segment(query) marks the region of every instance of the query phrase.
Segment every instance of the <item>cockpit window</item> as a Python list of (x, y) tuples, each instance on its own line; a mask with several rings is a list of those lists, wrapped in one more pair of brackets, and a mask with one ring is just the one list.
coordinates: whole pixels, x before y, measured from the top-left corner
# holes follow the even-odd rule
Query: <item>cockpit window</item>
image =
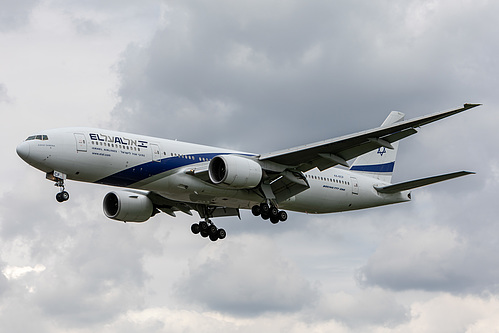
[(48, 136), (46, 135), (32, 135), (34, 136), (30, 136), (24, 141), (39, 140), (44, 140), (42, 141), (48, 140)]

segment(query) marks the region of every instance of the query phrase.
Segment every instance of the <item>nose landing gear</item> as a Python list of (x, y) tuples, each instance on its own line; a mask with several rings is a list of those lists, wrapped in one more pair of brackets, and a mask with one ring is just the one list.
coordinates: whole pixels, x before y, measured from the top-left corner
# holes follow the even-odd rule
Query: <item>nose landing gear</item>
[(47, 173), (46, 178), (55, 182), (55, 186), (59, 187), (60, 191), (56, 194), (56, 200), (61, 203), (66, 201), (69, 200), (69, 194), (65, 189), (64, 180), (66, 179), (66, 175), (60, 172), (54, 171), (50, 173)]

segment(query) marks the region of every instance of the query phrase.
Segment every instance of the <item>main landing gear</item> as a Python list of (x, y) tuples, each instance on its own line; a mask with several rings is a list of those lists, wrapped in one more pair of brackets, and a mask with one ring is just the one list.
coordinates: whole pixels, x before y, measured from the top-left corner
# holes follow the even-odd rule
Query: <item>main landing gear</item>
[(223, 228), (218, 229), (213, 223), (210, 219), (207, 218), (203, 221), (198, 222), (200, 223), (194, 223), (191, 227), (191, 231), (195, 234), (200, 234), (203, 238), (209, 237), (211, 241), (216, 241), (219, 239), (224, 239), (226, 236), (226, 232)]
[(274, 205), (270, 205), (267, 203), (261, 203), (260, 205), (256, 205), (252, 207), (252, 212), (254, 216), (260, 216), (265, 220), (271, 219), (269, 220), (274, 224), (286, 221), (288, 216), (286, 212), (281, 210), (281, 211), (275, 206)]

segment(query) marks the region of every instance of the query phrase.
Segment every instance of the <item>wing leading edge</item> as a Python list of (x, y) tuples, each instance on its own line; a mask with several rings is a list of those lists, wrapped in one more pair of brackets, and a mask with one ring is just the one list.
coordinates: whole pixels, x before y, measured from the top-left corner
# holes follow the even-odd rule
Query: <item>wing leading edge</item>
[(381, 147), (386, 147), (390, 148), (391, 143), (395, 142), (414, 134), (417, 132), (416, 128), (445, 118), (462, 112), (481, 105), (482, 104), (464, 104), (463, 108), (447, 111), (439, 112), (405, 121), (398, 122), (388, 126), (384, 126), (336, 138), (261, 155), (259, 160), (273, 162), (293, 167), (295, 170), (304, 172), (312, 169), (316, 167), (322, 171), (339, 164), (340, 165), (348, 166), (347, 161), (354, 158)]

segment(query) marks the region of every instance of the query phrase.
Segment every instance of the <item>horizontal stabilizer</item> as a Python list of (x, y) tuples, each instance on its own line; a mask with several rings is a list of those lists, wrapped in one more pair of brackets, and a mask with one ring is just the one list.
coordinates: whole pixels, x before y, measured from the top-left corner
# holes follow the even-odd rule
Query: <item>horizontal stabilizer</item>
[(375, 186), (374, 188), (380, 193), (384, 193), (391, 194), (424, 186), (444, 181), (463, 176), (471, 174), (475, 174), (474, 172), (464, 171), (457, 172), (441, 175), (435, 176), (414, 180), (386, 186)]

